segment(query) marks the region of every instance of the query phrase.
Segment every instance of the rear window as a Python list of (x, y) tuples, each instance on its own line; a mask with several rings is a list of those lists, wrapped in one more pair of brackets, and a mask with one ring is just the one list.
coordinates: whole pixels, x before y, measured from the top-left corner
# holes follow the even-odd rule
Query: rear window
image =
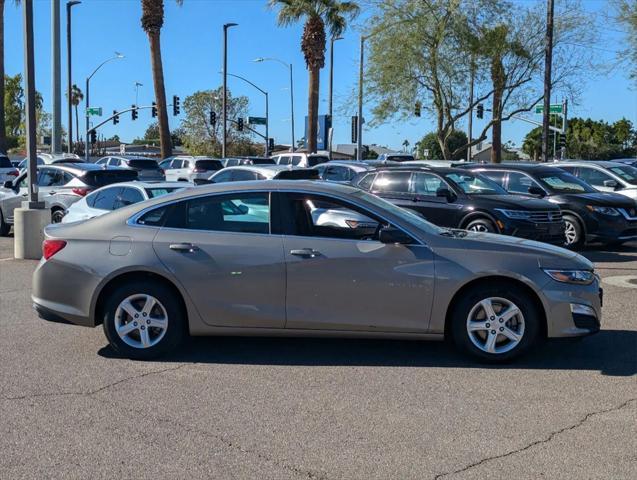
[(123, 170), (102, 170), (86, 172), (81, 178), (83, 182), (92, 187), (100, 187), (120, 182), (124, 182), (137, 180), (138, 175), (136, 171), (121, 169)]
[(275, 175), (275, 179), (286, 180), (316, 180), (320, 179), (319, 172), (314, 169), (297, 169), (295, 170), (284, 170)]
[(146, 192), (149, 198), (154, 198), (169, 194), (178, 190), (181, 190), (181, 188), (176, 187), (174, 188), (149, 188), (145, 189)]
[(11, 163), (11, 162), (8, 157), (0, 156), (0, 168), (13, 168), (13, 166)]
[(143, 159), (141, 160), (132, 160), (128, 161), (128, 165), (132, 168), (150, 170), (155, 170), (159, 168), (158, 163), (154, 160), (147, 160)]
[(312, 167), (322, 163), (329, 162), (329, 157), (325, 156), (315, 155), (311, 155), (309, 156), (308, 157), (308, 165)]
[(251, 163), (255, 165), (270, 164), (275, 164), (274, 160), (267, 158), (251, 158)]
[(385, 160), (401, 162), (409, 161), (413, 161), (415, 160), (413, 156), (409, 155), (388, 155)]
[(196, 168), (214, 171), (219, 170), (223, 168), (223, 166), (220, 161), (216, 160), (198, 160), (194, 163), (196, 164)]

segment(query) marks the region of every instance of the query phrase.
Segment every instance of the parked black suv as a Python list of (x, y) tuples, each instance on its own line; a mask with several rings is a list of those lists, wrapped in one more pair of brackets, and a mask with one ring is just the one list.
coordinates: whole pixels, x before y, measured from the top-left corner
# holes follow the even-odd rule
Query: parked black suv
[(561, 208), (566, 226), (567, 246), (578, 247), (588, 242), (600, 242), (611, 245), (615, 245), (637, 239), (637, 209), (634, 201), (625, 196), (613, 193), (599, 192), (590, 185), (559, 168), (537, 163), (505, 163), (501, 164), (470, 165), (465, 168), (488, 177), (511, 193), (546, 198)]
[(352, 184), (390, 201), (395, 204), (418, 212), (434, 224), (441, 226), (483, 232), (500, 233), (564, 246), (565, 238), (562, 214), (558, 206), (544, 200), (508, 194), (503, 188), (486, 178), (463, 169), (413, 166), (411, 167), (385, 167), (362, 173), (353, 179)]

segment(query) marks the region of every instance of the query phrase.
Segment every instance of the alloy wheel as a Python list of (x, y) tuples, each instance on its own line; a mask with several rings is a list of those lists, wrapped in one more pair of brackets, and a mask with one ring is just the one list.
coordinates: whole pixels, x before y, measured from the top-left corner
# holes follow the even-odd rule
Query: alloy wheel
[(131, 347), (141, 349), (153, 347), (161, 341), (166, 333), (168, 325), (168, 316), (165, 307), (155, 297), (145, 294), (136, 294), (128, 297), (119, 304), (115, 313), (115, 329), (121, 340)]
[(55, 210), (52, 214), (52, 215), (51, 219), (52, 223), (60, 223), (62, 220), (64, 216), (64, 212), (61, 210)]
[(578, 239), (577, 238), (577, 231), (576, 226), (571, 222), (566, 220), (565, 225), (565, 231), (566, 245), (572, 245), (576, 243)]
[(489, 233), (489, 230), (486, 225), (482, 224), (477, 224), (470, 226), (467, 230), (476, 232), (480, 232)]
[(499, 297), (490, 297), (479, 301), (470, 311), (466, 323), (466, 327), (469, 338), (474, 345), (484, 352), (491, 354), (501, 354), (512, 350), (517, 347), (522, 340), (525, 329), (525, 321), (521, 310), (512, 301)]

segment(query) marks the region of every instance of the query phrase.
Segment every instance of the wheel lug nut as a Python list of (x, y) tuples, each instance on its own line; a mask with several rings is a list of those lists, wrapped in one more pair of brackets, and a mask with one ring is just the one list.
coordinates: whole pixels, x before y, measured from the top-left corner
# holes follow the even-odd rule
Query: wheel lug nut
[(134, 318), (138, 318), (139, 316), (139, 314), (136, 314), (135, 313)]
[(136, 322), (133, 322), (134, 327), (135, 326), (138, 326), (138, 322), (134, 321)]
[(152, 323), (151, 322), (149, 318), (146, 322), (148, 324)]
[(499, 329), (501, 332), (505, 330), (503, 329), (505, 328), (501, 327)]
[(490, 319), (491, 320), (495, 320), (495, 316), (491, 316)]
[(501, 318), (499, 320), (500, 323), (503, 323), (504, 320)]
[(145, 326), (142, 325), (141, 328), (143, 331), (145, 328)]
[(148, 315), (145, 313), (142, 314), (144, 318), (145, 317)]
[(496, 331), (495, 330), (491, 330), (491, 334), (496, 334)]
[(490, 328), (490, 324), (488, 323), (486, 323), (486, 327), (489, 328)]

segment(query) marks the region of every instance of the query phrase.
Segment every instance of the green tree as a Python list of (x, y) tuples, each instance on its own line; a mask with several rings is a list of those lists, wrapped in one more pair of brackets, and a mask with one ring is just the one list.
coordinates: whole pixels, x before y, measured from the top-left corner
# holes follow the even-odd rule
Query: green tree
[[(429, 154), (428, 153), (427, 159), (442, 159), (444, 158), (436, 132), (431, 132), (426, 135), (416, 144), (419, 157), (424, 158), (424, 153), (427, 149)], [(449, 150), (455, 152), (450, 159), (453, 160), (462, 160), (466, 158), (467, 135), (463, 131), (453, 130), (447, 138), (447, 143)]]
[[(179, 130), (181, 139), (185, 147), (191, 154), (221, 156), (221, 121), (211, 125), (209, 120), (211, 111), (218, 113), (222, 108), (222, 88), (220, 87), (215, 90), (197, 91), (184, 99), (183, 106), (185, 117), (182, 122)], [(227, 155), (249, 154), (254, 151), (250, 148), (250, 133), (246, 128), (241, 132), (237, 131), (236, 126), (227, 130)], [(235, 97), (228, 90), (227, 95), (227, 102), (228, 118), (247, 117), (249, 100), (246, 96)]]
[(152, 122), (147, 128), (144, 135), (143, 139), (145, 140), (154, 141), (152, 140), (157, 141), (159, 138), (159, 127), (158, 122)]
[(619, 59), (628, 65), (630, 70), (630, 76), (637, 87), (637, 2), (634, 0), (612, 0), (611, 4), (615, 14), (615, 19), (626, 34), (626, 41), (622, 43), (626, 46), (620, 52)]
[(279, 7), (277, 17), (278, 25), (287, 26), (305, 19), (304, 28), (301, 45), (309, 75), (308, 116), (308, 131), (304, 133), (308, 139), (308, 151), (316, 152), (318, 124), (318, 110), (320, 71), (325, 65), (326, 27), (333, 39), (338, 37), (345, 31), (348, 21), (352, 20), (359, 12), (359, 7), (355, 2), (335, 0), (268, 0), (271, 8)]
[[(160, 34), (164, 21), (164, 4), (163, 0), (141, 0), (142, 13), (141, 20), (142, 29), (147, 33), (149, 39), (155, 99), (157, 106), (159, 129), (159, 134), (162, 159), (171, 156), (172, 150), (167, 108), (161, 51)], [(178, 5), (182, 4), (184, 0), (175, 0)]]
[(75, 120), (76, 126), (75, 130), (76, 134), (76, 142), (79, 143), (80, 141), (79, 116), (78, 110), (79, 104), (83, 101), (84, 97), (83, 93), (79, 87), (73, 83), (71, 91), (71, 103), (74, 108), (75, 112)]

